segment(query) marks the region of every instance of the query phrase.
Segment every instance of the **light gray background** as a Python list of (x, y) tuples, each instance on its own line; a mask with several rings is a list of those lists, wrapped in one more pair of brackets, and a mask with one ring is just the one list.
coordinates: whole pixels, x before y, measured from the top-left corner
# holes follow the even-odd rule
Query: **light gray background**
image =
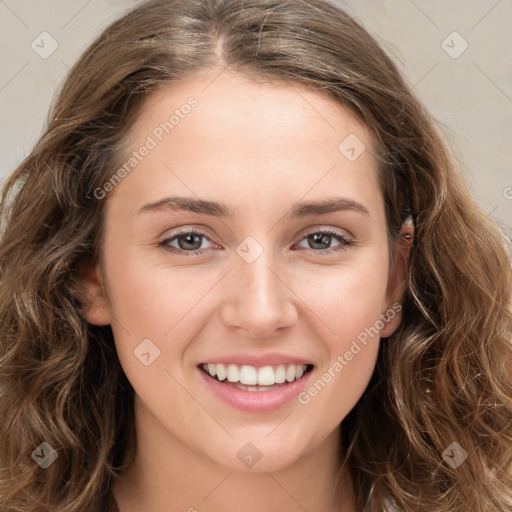
[[(508, 233), (512, 222), (512, 0), (337, 0), (338, 4), (356, 17), (380, 42), (398, 63), (412, 89), (427, 106), (456, 146), (456, 150), (464, 163), (468, 182), (479, 203)], [(141, 0), (0, 0), (0, 41), (1, 47), (0, 104), (1, 116), (0, 139), (0, 178), (2, 182), (29, 153), (42, 131), (47, 111), (57, 87), (74, 61), (105, 26)], [(41, 32), (48, 32), (59, 46), (48, 58), (42, 58), (30, 45), (41, 41)], [(456, 56), (465, 45), (464, 40), (469, 46), (461, 55)], [(455, 30), (460, 36), (450, 36)]]

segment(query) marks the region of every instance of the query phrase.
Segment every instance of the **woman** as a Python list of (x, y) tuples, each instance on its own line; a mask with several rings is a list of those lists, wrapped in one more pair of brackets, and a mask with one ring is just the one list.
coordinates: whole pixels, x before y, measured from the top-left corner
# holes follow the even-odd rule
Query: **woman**
[(130, 511), (190, 510), (429, 511), (506, 511), (512, 506), (511, 268), (501, 234), (473, 201), (429, 114), (408, 89), (395, 66), (368, 33), (343, 11), (324, 1), (149, 0), (108, 27), (80, 58), (61, 89), (40, 142), (5, 184), (2, 197), (1, 400), (0, 494), (3, 510)]

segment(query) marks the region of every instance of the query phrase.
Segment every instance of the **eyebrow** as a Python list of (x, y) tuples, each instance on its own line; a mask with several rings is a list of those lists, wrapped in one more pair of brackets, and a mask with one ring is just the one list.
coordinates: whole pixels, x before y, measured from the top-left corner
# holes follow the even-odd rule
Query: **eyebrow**
[[(143, 213), (159, 211), (185, 211), (225, 218), (235, 216), (235, 210), (231, 207), (224, 203), (200, 199), (176, 196), (172, 196), (163, 198), (155, 202), (149, 203), (145, 205), (139, 210), (139, 214)], [(369, 210), (362, 204), (348, 198), (338, 197), (334, 197), (316, 201), (304, 201), (296, 203), (284, 217), (286, 219), (297, 218), (316, 215), (321, 215), (341, 211), (354, 211), (370, 216)]]

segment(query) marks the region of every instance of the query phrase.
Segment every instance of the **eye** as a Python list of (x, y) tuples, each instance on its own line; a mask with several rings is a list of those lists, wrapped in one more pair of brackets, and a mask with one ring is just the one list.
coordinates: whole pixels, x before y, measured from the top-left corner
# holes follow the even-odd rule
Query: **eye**
[[(305, 236), (302, 240), (305, 240), (311, 247), (306, 247), (317, 253), (332, 252), (340, 250), (344, 250), (348, 247), (354, 244), (354, 240), (345, 234), (332, 229), (322, 229), (317, 231), (311, 232)], [(334, 239), (338, 239), (339, 244), (333, 248), (328, 248)]]
[[(203, 233), (196, 231), (182, 231), (160, 241), (158, 246), (169, 252), (178, 253), (198, 254), (202, 254), (204, 249), (202, 242), (204, 240), (210, 240)], [(174, 242), (177, 245), (173, 245)]]
[[(176, 233), (172, 236), (162, 240), (157, 244), (165, 251), (177, 254), (196, 255), (202, 254), (207, 247), (203, 247), (203, 241), (206, 240), (212, 243), (206, 235), (198, 231), (189, 230)], [(355, 243), (353, 239), (341, 232), (331, 229), (323, 229), (308, 233), (301, 241), (305, 240), (311, 247), (305, 247), (316, 253), (330, 253), (341, 250), (344, 250)], [(333, 247), (329, 247), (334, 239), (339, 243)]]

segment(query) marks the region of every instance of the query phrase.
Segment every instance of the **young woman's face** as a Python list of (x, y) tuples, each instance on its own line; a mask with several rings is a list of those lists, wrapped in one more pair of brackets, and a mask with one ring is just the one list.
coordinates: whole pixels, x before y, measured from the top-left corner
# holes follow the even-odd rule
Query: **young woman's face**
[(389, 256), (383, 197), (379, 188), (369, 132), (341, 104), (299, 85), (256, 84), (241, 76), (225, 72), (216, 77), (204, 74), (152, 95), (132, 129), (134, 157), (105, 190), (120, 180), (105, 200), (105, 234), (100, 272), (105, 294), (91, 284), (87, 292), (96, 299), (86, 316), (91, 323), (111, 324), (120, 361), (136, 393), (139, 428), (170, 439), (222, 466), (263, 471), (280, 469), (337, 438), (336, 428), (365, 391), (375, 366), (381, 336), (390, 336), (400, 321), (400, 272), (393, 269)]

